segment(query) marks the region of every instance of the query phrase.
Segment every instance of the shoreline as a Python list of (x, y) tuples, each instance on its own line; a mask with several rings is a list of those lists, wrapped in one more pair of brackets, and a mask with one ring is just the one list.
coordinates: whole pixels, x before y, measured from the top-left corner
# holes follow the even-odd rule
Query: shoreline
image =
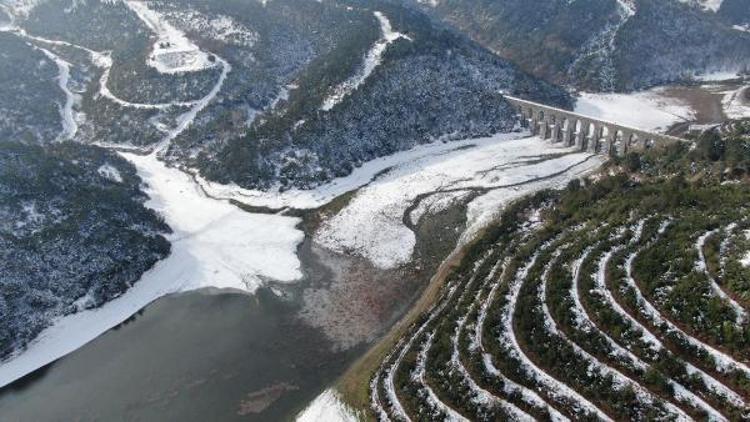
[[(266, 280), (280, 280), (279, 283), (299, 281), (302, 277), (299, 250), (306, 236), (314, 236), (305, 218), (250, 212), (242, 207), (243, 192), (237, 192), (228, 185), (225, 191), (208, 189), (191, 175), (159, 162), (168, 172), (173, 171), (190, 180), (190, 192), (201, 194), (208, 201), (231, 208), (232, 212), (218, 216), (221, 221), (235, 213), (244, 216), (258, 216), (265, 220), (281, 218), (290, 220), (291, 227), (287, 227), (298, 239), (291, 250), (298, 263), (298, 275), (291, 277), (289, 272), (281, 276), (272, 269), (264, 272), (263, 263), (254, 269), (256, 275), (249, 282), (241, 277), (203, 284), (187, 275), (189, 263), (199, 261), (198, 257), (188, 248), (179, 248), (181, 242), (194, 236), (189, 231), (177, 230), (174, 238), (169, 239), (173, 246), (172, 255), (159, 262), (124, 294), (98, 308), (68, 315), (57, 320), (29, 344), (28, 348), (10, 360), (0, 363), (0, 388), (10, 385), (48, 367), (57, 360), (87, 344), (113, 328), (121, 324), (158, 299), (173, 293), (194, 291), (206, 288), (233, 289), (237, 292), (250, 293), (262, 285), (274, 286)], [(484, 229), (480, 229), (452, 250), (414, 299), (406, 305), (406, 310), (386, 332), (373, 343), (366, 353), (356, 360), (332, 387), (339, 391), (343, 400), (359, 409), (368, 407), (367, 394), (370, 376), (382, 358), (383, 351), (395, 341), (424, 310), (428, 309), (447, 275), (462, 259), (466, 250), (480, 236)], [(309, 206), (319, 205), (303, 211), (315, 214), (314, 220), (320, 219), (319, 211), (332, 207), (343, 198), (350, 202), (352, 196), (378, 179), (380, 173), (399, 166), (409, 159), (432, 157), (442, 154), (451, 154), (470, 146), (483, 145), (488, 139), (479, 138), (443, 143), (437, 142), (380, 158), (358, 169), (351, 175), (323, 187), (324, 194), (314, 198), (288, 198), (289, 202), (300, 199)], [(223, 224), (193, 225), (195, 232), (210, 230), (209, 226), (226, 228)], [(142, 156), (125, 153), (130, 161), (155, 159), (152, 155)], [(744, 104), (750, 102), (746, 97), (749, 90), (746, 85), (737, 92), (745, 93)], [(213, 197), (217, 193), (229, 193), (228, 197)], [(339, 190), (345, 194), (333, 197), (333, 191)], [(520, 134), (505, 134), (508, 140)], [(260, 250), (269, 248), (261, 241)], [(171, 280), (167, 283), (159, 282), (165, 279)], [(273, 225), (266, 222), (259, 226)], [(321, 204), (315, 201), (328, 201)]]
[(174, 232), (167, 237), (172, 246), (171, 254), (157, 263), (123, 294), (99, 307), (67, 315), (57, 319), (28, 344), (26, 349), (0, 364), (0, 389), (80, 348), (123, 322), (156, 300), (169, 294), (209, 288), (230, 289), (251, 293), (272, 279), (281, 282), (294, 282), (302, 278), (301, 265), (296, 252), (305, 235), (297, 227), (302, 220), (294, 217), (248, 213), (225, 201), (217, 201), (201, 195), (189, 176), (179, 170), (167, 167), (152, 155), (144, 156), (122, 154), (136, 166), (139, 174), (149, 185), (149, 200), (144, 204), (162, 214)]
[[(399, 340), (404, 333), (426, 312), (432, 307), (439, 296), (446, 279), (461, 263), (470, 249), (497, 220), (496, 217), (470, 233), (465, 232), (447, 257), (441, 261), (435, 273), (431, 276), (427, 285), (401, 318), (360, 357), (353, 363), (331, 388), (339, 397), (342, 404), (353, 411), (359, 417), (364, 416), (364, 420), (373, 420), (370, 410), (370, 382), (373, 374), (381, 364), (384, 357)], [(546, 186), (542, 185), (531, 191), (502, 203), (497, 204), (497, 209), (502, 210), (512, 203), (541, 190), (548, 189), (556, 189), (556, 186)], [(571, 180), (595, 174), (599, 171), (604, 163), (592, 168), (571, 174), (566, 180)]]

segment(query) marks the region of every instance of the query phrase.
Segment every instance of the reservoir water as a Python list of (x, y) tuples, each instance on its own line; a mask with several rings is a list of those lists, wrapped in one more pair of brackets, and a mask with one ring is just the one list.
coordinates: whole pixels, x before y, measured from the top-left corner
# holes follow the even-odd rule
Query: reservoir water
[(71, 354), (0, 391), (0, 413), (2, 421), (70, 421), (169, 420), (192, 421), (223, 420), (290, 420), (343, 371), (358, 351), (334, 352), (324, 334), (294, 319), (293, 302), (280, 300), (269, 290), (263, 289), (253, 296), (225, 291), (200, 291), (170, 296), (158, 300), (125, 323)]

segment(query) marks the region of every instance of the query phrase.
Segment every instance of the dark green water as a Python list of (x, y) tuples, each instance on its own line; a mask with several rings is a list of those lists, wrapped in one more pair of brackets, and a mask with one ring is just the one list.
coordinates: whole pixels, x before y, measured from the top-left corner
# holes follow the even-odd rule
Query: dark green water
[(266, 289), (253, 296), (228, 292), (206, 291), (169, 296), (156, 301), (131, 320), (55, 363), (0, 391), (0, 420), (4, 421), (226, 421), (239, 420), (262, 421), (289, 420), (346, 369), (357, 351), (334, 353), (325, 337), (319, 332), (294, 320), (293, 304), (279, 300)]

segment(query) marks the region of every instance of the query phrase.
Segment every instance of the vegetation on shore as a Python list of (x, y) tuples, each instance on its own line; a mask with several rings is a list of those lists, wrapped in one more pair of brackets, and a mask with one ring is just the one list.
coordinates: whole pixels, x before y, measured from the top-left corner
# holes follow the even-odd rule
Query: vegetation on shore
[(620, 419), (682, 416), (740, 418), (747, 416), (750, 393), (750, 326), (744, 316), (750, 291), (750, 270), (744, 262), (750, 246), (746, 233), (750, 226), (746, 201), (750, 194), (750, 121), (730, 123), (702, 134), (692, 142), (612, 159), (598, 176), (572, 181), (564, 191), (545, 191), (507, 207), (500, 221), (445, 266), (413, 312), (372, 351), (356, 380), (345, 378), (344, 398), (363, 409), (363, 386), (367, 384), (368, 413), (400, 420), (406, 414), (413, 420), (461, 415), (478, 421), (523, 415), (539, 418), (559, 414), (574, 418), (610, 417)]

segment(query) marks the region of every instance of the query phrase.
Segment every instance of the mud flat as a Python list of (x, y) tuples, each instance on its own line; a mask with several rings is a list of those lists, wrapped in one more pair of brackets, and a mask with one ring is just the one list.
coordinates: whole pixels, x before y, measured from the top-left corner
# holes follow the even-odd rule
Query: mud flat
[(667, 132), (674, 135), (685, 133), (692, 126), (712, 125), (719, 124), (733, 116), (728, 116), (726, 100), (727, 96), (737, 92), (743, 94), (741, 100), (746, 107), (749, 103), (748, 94), (750, 83), (750, 79), (713, 82), (707, 82), (700, 85), (683, 85), (666, 87), (663, 91), (663, 95), (668, 98), (673, 98), (684, 102), (690, 105), (694, 112), (694, 121), (676, 124)]

